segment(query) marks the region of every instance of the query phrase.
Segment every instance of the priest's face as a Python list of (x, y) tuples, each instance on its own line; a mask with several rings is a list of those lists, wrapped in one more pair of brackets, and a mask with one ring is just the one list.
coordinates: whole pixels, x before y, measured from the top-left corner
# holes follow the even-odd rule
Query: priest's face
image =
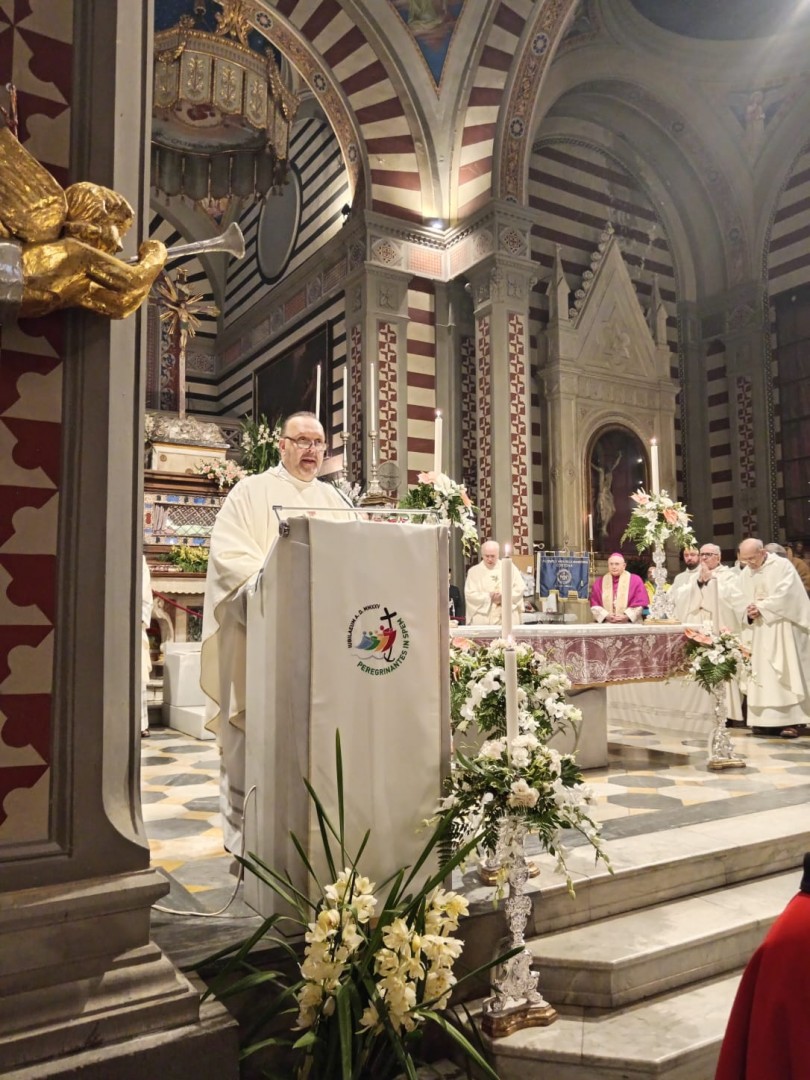
[(494, 569), (499, 557), (499, 545), (496, 543), (487, 543), (482, 546), (481, 550), (482, 560), (485, 566), (490, 569)]
[(624, 571), (626, 564), (624, 559), (620, 556), (611, 556), (608, 560), (608, 570), (612, 576), (617, 577)]
[(324, 430), (321, 424), (314, 417), (298, 416), (288, 421), (279, 445), (281, 460), (286, 470), (295, 478), (304, 481), (311, 481), (316, 477), (322, 465), (325, 448)]
[(739, 562), (744, 567), (748, 567), (753, 570), (759, 569), (765, 561), (767, 553), (762, 546), (758, 546), (754, 541), (749, 539), (744, 541), (740, 546), (739, 551)]
[(699, 563), (700, 554), (698, 549), (685, 548), (683, 552), (683, 557), (686, 568), (695, 568)]

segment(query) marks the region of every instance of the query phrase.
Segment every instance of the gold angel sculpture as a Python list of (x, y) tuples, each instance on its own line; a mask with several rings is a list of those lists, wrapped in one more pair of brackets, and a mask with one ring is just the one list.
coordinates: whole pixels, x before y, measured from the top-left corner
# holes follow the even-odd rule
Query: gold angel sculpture
[(140, 245), (137, 261), (129, 265), (113, 254), (121, 249), (121, 238), (132, 225), (134, 213), (124, 197), (105, 187), (86, 182), (73, 184), (64, 191), (50, 173), (26, 150), (0, 118), (0, 290), (6, 311), (13, 306), (17, 317), (35, 317), (69, 307), (81, 307), (112, 318), (124, 318), (137, 310), (146, 298), (168, 255), (163, 243), (149, 239)]

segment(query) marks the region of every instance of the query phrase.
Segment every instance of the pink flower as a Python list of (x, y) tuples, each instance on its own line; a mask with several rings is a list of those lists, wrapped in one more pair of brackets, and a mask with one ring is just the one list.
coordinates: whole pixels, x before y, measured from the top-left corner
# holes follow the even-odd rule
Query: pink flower
[(419, 473), (417, 478), (419, 483), (421, 483), (433, 485), (436, 480), (436, 475), (434, 471)]
[(692, 628), (686, 628), (683, 634), (689, 639), (703, 645), (709, 645), (713, 644), (713, 640), (710, 635), (706, 635)]
[(663, 510), (663, 515), (666, 522), (671, 525), (676, 525), (678, 522), (678, 513), (674, 508), (668, 507)]
[(641, 490), (633, 495), (631, 495), (631, 499), (636, 502), (640, 506), (645, 506), (649, 502), (650, 496), (646, 493)]
[(460, 489), (460, 496), (465, 507), (469, 509), (472, 505), (471, 501), (466, 491), (466, 489), (462, 486)]

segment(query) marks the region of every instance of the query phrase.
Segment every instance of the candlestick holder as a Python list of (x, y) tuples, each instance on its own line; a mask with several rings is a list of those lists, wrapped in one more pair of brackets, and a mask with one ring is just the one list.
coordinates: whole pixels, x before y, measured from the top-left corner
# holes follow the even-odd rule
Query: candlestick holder
[(351, 434), (344, 430), (340, 432), (340, 437), (342, 444), (342, 456), (341, 467), (339, 471), (339, 479), (346, 483), (350, 483), (348, 465), (348, 445), (351, 439)]
[(664, 566), (665, 554), (663, 547), (656, 545), (653, 550), (653, 560), (654, 564), (653, 577), (655, 585), (655, 591), (650, 606), (650, 615), (647, 621), (651, 623), (670, 623), (675, 622), (674, 615), (674, 602), (664, 588), (667, 577), (667, 572)]
[(732, 742), (725, 726), (726, 716), (726, 706), (725, 683), (720, 683), (711, 690), (714, 701), (714, 723), (708, 739), (708, 757), (707, 766), (710, 771), (722, 771), (728, 769), (746, 768), (746, 761), (735, 752)]
[(524, 1028), (550, 1025), (557, 1017), (557, 1012), (543, 997), (537, 987), (539, 975), (532, 970), (532, 955), (525, 946), (525, 930), (533, 903), (524, 891), (529, 874), (522, 844), (528, 829), (519, 815), (507, 813), (501, 820), (495, 856), (507, 870), (509, 885), (509, 897), (505, 904), (512, 947), (521, 950), (498, 968), (493, 980), (494, 994), (483, 1002), (481, 1024), (485, 1034), (492, 1038), (499, 1038)]
[(362, 505), (386, 505), (389, 501), (389, 497), (382, 488), (379, 481), (377, 458), (377, 441), (379, 434), (375, 429), (368, 433), (371, 444), (369, 479), (366, 490), (361, 500)]

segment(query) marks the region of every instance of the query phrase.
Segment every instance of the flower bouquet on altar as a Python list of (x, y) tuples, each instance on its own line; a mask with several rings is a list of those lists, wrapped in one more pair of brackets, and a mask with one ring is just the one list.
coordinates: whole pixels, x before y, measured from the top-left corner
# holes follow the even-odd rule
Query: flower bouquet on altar
[(271, 429), (266, 415), (262, 414), (259, 418), (258, 422), (250, 418), (243, 419), (240, 443), (241, 465), (247, 475), (261, 473), (280, 463), (280, 449), (281, 427), (279, 422)]
[(203, 460), (195, 465), (194, 473), (216, 481), (219, 490), (229, 488), (248, 474), (245, 469), (232, 460), (225, 458)]
[(434, 511), (440, 521), (448, 523), (461, 532), (461, 542), (465, 554), (470, 556), (478, 545), (478, 531), (475, 521), (475, 509), (467, 493), (465, 486), (457, 483), (443, 472), (418, 473), (418, 484), (410, 489), (398, 505), (402, 509), (418, 510), (422, 509)]
[(630, 497), (634, 504), (627, 527), (621, 539), (634, 542), (639, 552), (652, 547), (653, 552), (655, 592), (650, 605), (650, 617), (657, 622), (673, 622), (674, 602), (665, 590), (667, 572), (664, 566), (665, 556), (664, 545), (669, 540), (675, 541), (681, 548), (695, 546), (696, 542), (690, 522), (690, 516), (682, 504), (671, 499), (665, 490), (650, 495), (641, 488)]
[(626, 529), (621, 539), (633, 541), (640, 552), (648, 548), (663, 548), (667, 540), (674, 540), (681, 548), (695, 545), (695, 538), (690, 522), (690, 516), (682, 504), (671, 499), (666, 491), (661, 491), (656, 494), (650, 494), (641, 489), (629, 497), (635, 503)]
[(726, 700), (725, 687), (731, 680), (750, 675), (750, 653), (742, 644), (738, 636), (725, 628), (716, 633), (709, 626), (699, 630), (690, 627), (685, 630), (686, 675), (714, 697), (715, 723), (709, 738), (708, 768), (715, 770), (745, 767), (745, 760), (736, 754), (725, 726), (726, 712)]

